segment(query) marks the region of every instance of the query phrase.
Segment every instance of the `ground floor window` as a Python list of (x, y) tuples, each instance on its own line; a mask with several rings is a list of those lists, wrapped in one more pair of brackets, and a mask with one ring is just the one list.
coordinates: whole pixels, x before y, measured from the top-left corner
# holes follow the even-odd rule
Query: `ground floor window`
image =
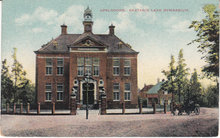
[(114, 95), (113, 100), (115, 101), (119, 101), (120, 99), (120, 87), (119, 83), (113, 83), (113, 97)]
[(63, 101), (63, 84), (62, 83), (58, 83), (57, 86), (57, 101)]
[(114, 92), (114, 101), (119, 101), (119, 92)]
[(130, 83), (125, 83), (124, 96), (124, 100), (126, 101), (130, 101), (131, 99), (131, 88)]
[(46, 84), (45, 88), (46, 86), (45, 91), (46, 89), (45, 93), (46, 99), (45, 97), (46, 101), (51, 101), (52, 93), (52, 87), (51, 83), (46, 83)]

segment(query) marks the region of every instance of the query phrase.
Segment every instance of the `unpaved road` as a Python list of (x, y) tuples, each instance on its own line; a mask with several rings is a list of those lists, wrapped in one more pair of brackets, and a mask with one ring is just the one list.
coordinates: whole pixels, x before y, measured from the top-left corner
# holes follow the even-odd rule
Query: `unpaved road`
[(172, 116), (171, 114), (161, 114), (125, 115), (102, 115), (91, 114), (88, 120), (85, 119), (85, 115), (69, 116), (71, 115), (57, 115), (53, 116), (49, 115), (39, 115), (41, 116), (33, 115), (1, 115), (1, 135), (8, 136), (66, 136), (77, 137), (84, 136), (82, 137), (91, 136), (91, 137), (96, 136), (108, 137), (115, 136), (140, 136), (138, 137), (147, 136), (218, 136), (218, 108), (201, 108), (201, 112), (199, 116), (193, 115)]

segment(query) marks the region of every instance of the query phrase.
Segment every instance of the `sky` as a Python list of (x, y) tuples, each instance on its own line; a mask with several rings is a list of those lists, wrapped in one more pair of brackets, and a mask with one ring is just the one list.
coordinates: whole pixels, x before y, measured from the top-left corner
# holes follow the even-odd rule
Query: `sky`
[[(83, 25), (82, 23), (84, 10), (89, 6), (93, 14), (93, 34), (104, 34), (108, 33), (108, 26), (111, 24), (115, 25), (115, 34), (125, 42), (130, 44), (134, 50), (140, 52), (138, 56), (138, 87), (141, 88), (146, 84), (156, 84), (158, 78), (161, 79), (165, 78), (161, 71), (163, 70), (167, 70), (171, 55), (175, 56), (176, 62), (178, 58), (179, 49), (183, 49), (185, 62), (190, 69), (190, 73), (192, 73), (195, 67), (201, 74), (201, 67), (207, 64), (202, 59), (201, 61), (202, 54), (197, 51), (198, 44), (188, 45), (187, 44), (196, 38), (196, 32), (192, 29), (188, 29), (188, 27), (193, 20), (200, 20), (205, 17), (202, 7), (206, 4), (214, 4), (218, 7), (218, 0), (133, 0), (83, 0), (28, 0), (4, 0), (2, 6), (2, 33), (1, 60), (6, 59), (11, 66), (12, 60), (13, 46), (18, 49), (17, 54), (19, 62), (21, 62), (24, 68), (27, 72), (27, 77), (35, 84), (35, 55), (34, 51), (40, 49), (42, 45), (59, 36), (61, 31), (60, 25), (64, 23), (68, 26), (68, 33), (71, 34), (75, 33), (79, 34), (83, 33)], [(212, 83), (206, 79), (201, 80), (203, 85), (208, 85)], [(167, 11), (167, 9), (179, 9), (182, 11)], [(145, 9), (145, 11), (131, 11), (134, 9)]]

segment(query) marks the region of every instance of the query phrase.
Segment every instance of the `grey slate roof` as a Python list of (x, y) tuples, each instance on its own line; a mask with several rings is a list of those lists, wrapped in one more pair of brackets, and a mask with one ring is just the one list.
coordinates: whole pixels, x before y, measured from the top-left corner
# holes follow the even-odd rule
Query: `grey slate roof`
[[(137, 52), (131, 48), (131, 46), (125, 43), (116, 36), (115, 35), (103, 34), (84, 33), (82, 34), (62, 34), (57, 37), (41, 47), (39, 50), (35, 51), (37, 53), (68, 53), (68, 47), (74, 44), (87, 37), (93, 38), (94, 41), (101, 43), (106, 46), (109, 53), (127, 53), (138, 54), (138, 52)], [(120, 42), (121, 46), (119, 47), (118, 45)]]

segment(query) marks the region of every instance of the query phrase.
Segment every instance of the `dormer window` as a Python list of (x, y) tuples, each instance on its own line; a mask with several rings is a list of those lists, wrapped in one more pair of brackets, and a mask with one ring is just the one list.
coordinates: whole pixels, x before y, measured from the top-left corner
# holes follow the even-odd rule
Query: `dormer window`
[(122, 42), (118, 42), (118, 49), (122, 48), (123, 43)]

